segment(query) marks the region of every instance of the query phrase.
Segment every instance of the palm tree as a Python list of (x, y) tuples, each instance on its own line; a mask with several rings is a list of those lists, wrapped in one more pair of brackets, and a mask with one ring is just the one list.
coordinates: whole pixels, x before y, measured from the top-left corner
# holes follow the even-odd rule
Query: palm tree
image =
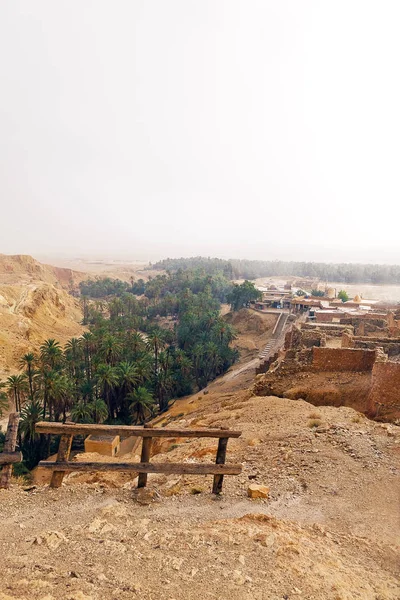
[(81, 357), (81, 339), (73, 337), (66, 343), (64, 350), (65, 354), (71, 361), (74, 365), (78, 363)]
[(102, 340), (99, 352), (99, 354), (105, 361), (109, 365), (114, 366), (116, 362), (120, 356), (122, 352), (122, 345), (115, 336), (111, 335), (106, 335)]
[(218, 347), (214, 342), (208, 342), (205, 347), (205, 354), (207, 361), (207, 373), (206, 375), (208, 380), (215, 377), (222, 363)]
[(52, 421), (52, 411), (53, 407), (51, 401), (51, 393), (56, 375), (56, 372), (48, 368), (44, 368), (42, 367), (35, 377), (35, 380), (38, 384), (40, 396), (43, 398), (43, 418), (46, 419), (47, 411), (49, 411), (49, 417)]
[(179, 395), (185, 395), (192, 392), (193, 370), (193, 365), (191, 360), (183, 350), (177, 349), (174, 354), (174, 385), (175, 393)]
[(24, 442), (32, 443), (40, 438), (40, 434), (36, 433), (36, 424), (43, 419), (43, 408), (39, 400), (34, 400), (25, 405), (21, 412), (19, 425), (23, 438)]
[(160, 353), (159, 358), (159, 371), (157, 381), (157, 386), (159, 406), (160, 412), (164, 412), (168, 407), (168, 400), (167, 396), (173, 387), (173, 381), (171, 367), (171, 359), (169, 350)]
[(95, 343), (93, 334), (89, 332), (85, 332), (80, 339), (82, 348), (83, 350), (85, 367), (87, 384), (91, 384), (92, 376), (92, 359), (93, 353), (95, 349)]
[(109, 364), (103, 364), (100, 364), (97, 370), (96, 377), (97, 382), (101, 389), (101, 392), (107, 404), (110, 417), (115, 419), (115, 408), (112, 396), (113, 396), (113, 391), (118, 383), (118, 375), (114, 367)]
[(105, 421), (108, 415), (108, 409), (106, 403), (102, 399), (98, 398), (89, 404), (89, 407), (91, 412), (91, 416), (95, 423), (99, 424)]
[(92, 411), (91, 410), (91, 405), (84, 402), (80, 401), (73, 406), (71, 410), (71, 417), (72, 421), (82, 423), (87, 423), (91, 422)]
[(116, 368), (116, 372), (118, 377), (119, 391), (119, 411), (124, 414), (125, 410), (124, 401), (127, 395), (132, 391), (139, 381), (139, 376), (136, 367), (133, 363), (124, 361), (118, 364)]
[(123, 314), (123, 310), (124, 306), (120, 298), (116, 297), (109, 302), (110, 319), (114, 319), (118, 317)]
[(132, 350), (134, 358), (137, 358), (139, 354), (141, 354), (145, 349), (146, 345), (142, 335), (139, 332), (135, 331), (132, 333), (128, 334), (127, 339), (127, 343), (130, 349)]
[(63, 418), (62, 420), (65, 424), (67, 410), (72, 406), (73, 386), (71, 380), (64, 374), (57, 374), (53, 381), (53, 384), (50, 395), (50, 400), (54, 408), (54, 417), (55, 421), (58, 421), (62, 412)]
[(9, 397), (13, 398), (15, 406), (15, 410), (18, 412), (21, 412), (23, 399), (25, 394), (27, 390), (27, 386), (26, 377), (23, 373), (18, 375), (12, 375), (7, 378), (7, 384)]
[(175, 361), (177, 365), (179, 365), (180, 370), (183, 375), (188, 376), (190, 375), (193, 367), (192, 363), (190, 359), (183, 350), (179, 349), (178, 348), (175, 352)]
[(135, 424), (145, 422), (146, 416), (152, 416), (153, 414), (154, 401), (153, 397), (149, 391), (144, 387), (138, 387), (135, 391), (131, 392), (128, 396), (128, 400), (130, 401), (130, 411)]
[(47, 339), (40, 347), (40, 357), (44, 365), (48, 366), (53, 370), (60, 367), (62, 358), (62, 352), (61, 348), (60, 343), (53, 339)]
[(192, 356), (193, 361), (194, 373), (197, 385), (200, 390), (203, 386), (202, 373), (203, 369), (204, 353), (204, 346), (201, 344), (196, 344), (193, 349)]
[(71, 338), (67, 343), (64, 350), (65, 359), (70, 376), (74, 380), (75, 388), (74, 392), (75, 400), (78, 400), (80, 392), (80, 382), (82, 378), (82, 361), (81, 363), (82, 353), (81, 340), (77, 338)]
[(118, 364), (116, 371), (119, 379), (119, 383), (126, 393), (130, 392), (137, 383), (139, 378), (138, 375), (136, 365), (131, 362), (125, 361)]
[(149, 377), (150, 379), (153, 366), (153, 361), (150, 355), (146, 353), (135, 364), (136, 369), (138, 377), (140, 383), (144, 383)]
[(27, 404), (22, 410), (19, 425), (19, 432), (24, 458), (27, 464), (28, 468), (33, 468), (40, 459), (41, 450), (42, 446), (40, 436), (36, 431), (36, 424), (43, 419), (43, 408), (39, 400), (35, 399)]
[(67, 411), (71, 405), (73, 396), (73, 386), (71, 381), (67, 375), (51, 369), (46, 368), (40, 370), (36, 377), (39, 382), (40, 389), (40, 393), (43, 399), (43, 417), (45, 420), (48, 409), (49, 415), (49, 419), (58, 421), (62, 412), (63, 416), (63, 422), (65, 422)]
[(212, 330), (213, 335), (216, 341), (218, 342), (220, 346), (227, 345), (237, 337), (232, 326), (221, 319), (218, 319), (214, 326)]
[(154, 382), (154, 388), (157, 396), (159, 399), (159, 382), (158, 371), (159, 355), (165, 345), (164, 337), (164, 333), (159, 329), (155, 329), (149, 336), (146, 344), (148, 349), (154, 353), (154, 368), (153, 372)]
[(20, 367), (25, 370), (27, 375), (29, 384), (30, 398), (31, 402), (33, 401), (34, 397), (33, 381), (33, 377), (35, 373), (34, 367), (35, 363), (35, 355), (31, 352), (23, 355), (20, 360)]

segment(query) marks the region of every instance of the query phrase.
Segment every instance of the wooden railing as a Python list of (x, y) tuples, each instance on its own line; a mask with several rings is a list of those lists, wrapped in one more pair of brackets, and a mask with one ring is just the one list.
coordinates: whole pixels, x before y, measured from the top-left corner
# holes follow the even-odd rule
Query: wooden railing
[(12, 413), (9, 417), (9, 421), (5, 441), (3, 453), (0, 453), (0, 467), (2, 466), (0, 477), (0, 488), (6, 489), (9, 487), (12, 471), (12, 464), (22, 461), (22, 455), (20, 451), (15, 451), (19, 420), (19, 413)]
[[(242, 469), (241, 464), (225, 464), (227, 445), (229, 438), (239, 438), (242, 432), (225, 429), (177, 429), (155, 428), (149, 424), (143, 427), (127, 426), (90, 425), (67, 423), (63, 424), (59, 423), (39, 422), (36, 426), (36, 433), (46, 434), (61, 435), (58, 453), (56, 461), (41, 461), (38, 466), (53, 470), (50, 487), (60, 487), (64, 476), (66, 472), (75, 471), (133, 471), (139, 473), (138, 482), (138, 488), (147, 486), (147, 473), (184, 474), (214, 474), (212, 493), (217, 494), (221, 492), (224, 475), (238, 475)], [(69, 462), (72, 440), (75, 435), (104, 435), (125, 437), (134, 436), (143, 438), (141, 457), (141, 463), (107, 462)], [(215, 463), (162, 463), (158, 462), (150, 463), (152, 443), (153, 438), (215, 438), (219, 440)]]

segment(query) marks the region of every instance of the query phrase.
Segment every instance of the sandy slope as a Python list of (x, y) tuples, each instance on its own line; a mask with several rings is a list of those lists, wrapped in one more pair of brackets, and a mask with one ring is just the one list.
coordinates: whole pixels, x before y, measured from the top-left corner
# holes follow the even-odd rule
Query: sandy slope
[(82, 335), (84, 329), (81, 324), (82, 314), (79, 302), (62, 289), (57, 288), (53, 285), (39, 282), (22, 285), (0, 285), (0, 377), (9, 374), (17, 369), (20, 356), (31, 349), (35, 348), (47, 338), (54, 338), (64, 344), (70, 337)]
[[(254, 397), (249, 389), (254, 373), (235, 366), (230, 375), (210, 384), (207, 394), (178, 401), (166, 419), (173, 426), (223, 426), (243, 430), (242, 438), (228, 442), (228, 460), (244, 464), (241, 476), (225, 478), (223, 496), (218, 499), (210, 494), (212, 477), (150, 475), (149, 486), (157, 496), (147, 505), (138, 504), (134, 491), (136, 483), (131, 475), (85, 475), (70, 475), (58, 491), (43, 486), (26, 492), (19, 486), (0, 494), (0, 552), (5, 561), (0, 577), (4, 598), (61, 599), (141, 598), (158, 600), (218, 598), (273, 600), (302, 598), (312, 600), (394, 600), (400, 597), (398, 562), (398, 518), (400, 439), (398, 427), (373, 423), (350, 408), (315, 407), (305, 402), (268, 397)], [(170, 440), (158, 447), (154, 461), (214, 460), (216, 445), (213, 440)], [(271, 487), (269, 500), (248, 500), (246, 490), (251, 480)], [(312, 420), (320, 420), (318, 429), (309, 427)], [(135, 460), (133, 455), (123, 460)]]
[(54, 338), (64, 344), (70, 337), (81, 335), (84, 330), (81, 325), (82, 315), (79, 302), (66, 291), (72, 286), (76, 286), (86, 275), (80, 272), (42, 264), (29, 256), (21, 255), (9, 256), (0, 254), (0, 379), (17, 370), (20, 356), (31, 349), (35, 348), (47, 338)]

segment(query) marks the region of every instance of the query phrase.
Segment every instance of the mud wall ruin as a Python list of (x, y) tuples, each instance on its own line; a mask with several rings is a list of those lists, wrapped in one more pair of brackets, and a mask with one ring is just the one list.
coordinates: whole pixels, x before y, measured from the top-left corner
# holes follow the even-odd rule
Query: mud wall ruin
[(329, 337), (340, 337), (343, 332), (354, 333), (354, 328), (350, 325), (336, 324), (328, 323), (302, 323), (302, 330), (316, 330), (320, 331), (325, 334)]
[(400, 386), (400, 363), (392, 362), (376, 362), (372, 371), (372, 382), (368, 405), (370, 416), (384, 420), (394, 420), (400, 418), (400, 398), (399, 394)]
[(345, 331), (342, 336), (342, 340), (341, 347), (344, 348), (371, 349), (376, 349), (377, 347), (381, 347), (386, 355), (390, 357), (396, 356), (400, 354), (400, 339), (392, 338), (364, 337), (348, 335)]
[(322, 347), (326, 346), (326, 336), (325, 332), (315, 329), (310, 329), (300, 328), (293, 326), (287, 333), (285, 337), (284, 349), (287, 350), (294, 349), (299, 350), (302, 348), (312, 348), (313, 346)]
[(372, 371), (373, 366), (376, 359), (377, 354), (376, 350), (353, 349), (347, 348), (322, 348), (314, 347), (312, 350), (312, 363), (311, 367), (313, 371), (328, 372), (326, 371), (351, 372), (361, 372)]

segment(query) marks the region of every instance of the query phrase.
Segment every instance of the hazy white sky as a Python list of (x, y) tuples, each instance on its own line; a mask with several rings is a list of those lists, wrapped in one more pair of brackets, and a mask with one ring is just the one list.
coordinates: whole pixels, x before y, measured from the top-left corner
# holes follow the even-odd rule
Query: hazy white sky
[(128, 256), (139, 259), (198, 254), (231, 257), (400, 262), (399, 226), (400, 106), (400, 1), (392, 0), (107, 0), (2, 0), (0, 4), (0, 144), (1, 252), (10, 253)]

